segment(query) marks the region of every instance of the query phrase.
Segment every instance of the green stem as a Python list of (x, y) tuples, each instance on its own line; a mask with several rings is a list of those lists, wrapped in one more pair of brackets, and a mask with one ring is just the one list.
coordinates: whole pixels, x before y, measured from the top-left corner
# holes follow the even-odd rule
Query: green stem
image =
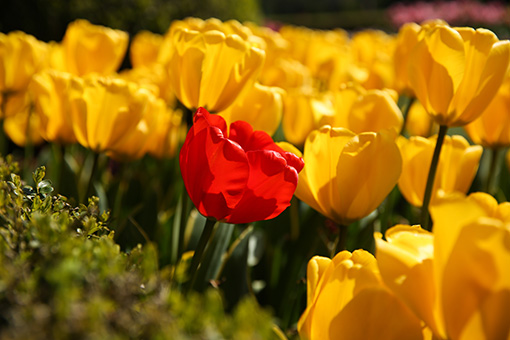
[(0, 95), (2, 96), (1, 100), (0, 111), (0, 116), (1, 120), (0, 125), (0, 154), (5, 157), (7, 153), (8, 148), (7, 139), (3, 128), (3, 124), (5, 117), (5, 112), (7, 96), (7, 93), (3, 92)]
[(196, 280), (199, 265), (202, 261), (202, 257), (205, 250), (207, 244), (211, 236), (217, 221), (207, 218), (205, 225), (198, 243), (194, 253), (190, 267), (190, 280), (189, 285), (187, 290), (191, 290), (193, 287)]
[(429, 170), (425, 191), (424, 195), (422, 208), (421, 215), (421, 225), (423, 229), (428, 230), (432, 230), (431, 225), (429, 228), (429, 216), (428, 207), (432, 196), (432, 192), (436, 173), (439, 161), (440, 154), (444, 139), (448, 130), (448, 126), (444, 125), (440, 125), (439, 131), (432, 159)]
[(185, 247), (184, 244), (185, 234), (187, 222), (188, 214), (188, 210), (189, 200), (187, 190), (183, 185), (181, 193), (181, 207), (179, 224), (178, 247), (178, 256), (181, 256), (184, 252)]
[(298, 239), (299, 237), (300, 230), (299, 221), (299, 201), (294, 195), (291, 200), (291, 204), (289, 208), (290, 214), (290, 235), (292, 240), (294, 241)]
[(403, 122), (402, 127), (400, 133), (402, 135), (405, 129), (406, 124), (409, 112), (411, 107), (415, 100), (415, 97), (409, 97), (407, 102), (404, 108), (404, 110), (402, 110), (403, 118)]
[(88, 200), (88, 198), (92, 193), (93, 184), (96, 171), (97, 171), (98, 164), (98, 160), (100, 155), (99, 153), (92, 151), (93, 152), (94, 152), (93, 157), (93, 163), (88, 177), (88, 181), (86, 186), (83, 191), (80, 198), (80, 202), (84, 204), (87, 204)]
[(339, 232), (335, 241), (335, 245), (332, 250), (330, 258), (331, 257), (332, 258), (339, 252), (346, 250), (346, 241), (348, 233), (348, 225), (346, 225), (340, 224), (339, 226), (338, 224)]
[(485, 188), (485, 192), (489, 193), (489, 194), (493, 195), (493, 189), (495, 185), (497, 182), (497, 173), (499, 169), (498, 164), (498, 160), (501, 148), (494, 148), (489, 150), (491, 159), (490, 160), (490, 166), (487, 177)]
[(30, 179), (32, 174), (31, 167), (33, 161), (34, 155), (34, 145), (30, 135), (30, 120), (33, 112), (31, 103), (30, 105), (29, 112), (28, 111), (25, 133), (26, 138), (24, 147), (24, 151), (23, 170), (25, 180)]
[(51, 143), (52, 159), (52, 165), (53, 169), (52, 170), (54, 174), (53, 176), (54, 180), (54, 185), (55, 192), (61, 193), (61, 184), (65, 166), (64, 157), (63, 155), (65, 151), (64, 147), (60, 144), (56, 143)]
[(119, 164), (120, 168), (116, 177), (120, 178), (119, 179), (117, 190), (115, 196), (113, 208), (113, 215), (116, 220), (120, 222), (122, 215), (123, 200), (129, 184), (129, 179), (126, 178), (126, 173), (124, 164)]

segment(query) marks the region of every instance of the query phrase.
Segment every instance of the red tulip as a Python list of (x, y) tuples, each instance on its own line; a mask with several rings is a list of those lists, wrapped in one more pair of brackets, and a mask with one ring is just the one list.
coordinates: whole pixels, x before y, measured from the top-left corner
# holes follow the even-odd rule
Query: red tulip
[(199, 108), (194, 117), (194, 124), (189, 131), (180, 153), (180, 167), (185, 186), (190, 197), (197, 208), (204, 216), (228, 223), (246, 223), (274, 218), (289, 206), (298, 182), (298, 174), (304, 166), (303, 160), (291, 153), (285, 151), (275, 144), (271, 137), (263, 131), (254, 131), (250, 124), (243, 121), (237, 121), (231, 124), (229, 135), (225, 120), (220, 116), (211, 114), (203, 108)]

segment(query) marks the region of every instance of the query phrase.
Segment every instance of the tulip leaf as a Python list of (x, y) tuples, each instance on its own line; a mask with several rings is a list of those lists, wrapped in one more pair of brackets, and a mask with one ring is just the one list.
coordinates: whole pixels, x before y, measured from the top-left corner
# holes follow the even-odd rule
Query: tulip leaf
[(227, 258), (223, 269), (219, 277), (220, 287), (225, 298), (226, 309), (231, 311), (243, 298), (251, 294), (251, 289), (249, 285), (248, 255), (249, 247), (249, 241), (253, 231), (252, 227), (250, 226), (242, 232), (238, 239), (233, 244), (229, 250)]
[(208, 283), (216, 277), (223, 263), (224, 255), (230, 242), (234, 230), (235, 224), (220, 223), (212, 236), (210, 241), (207, 247), (197, 275), (196, 283), (194, 288), (199, 291), (203, 291), (208, 285)]

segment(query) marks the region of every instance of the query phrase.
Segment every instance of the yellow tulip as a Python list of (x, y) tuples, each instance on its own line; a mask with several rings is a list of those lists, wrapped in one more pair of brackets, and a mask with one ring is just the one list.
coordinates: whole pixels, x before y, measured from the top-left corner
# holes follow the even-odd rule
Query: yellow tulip
[[(432, 201), (433, 201), (439, 189), (449, 193), (456, 191), (466, 193), (469, 189), (478, 169), (479, 162), (483, 149), (481, 146), (470, 146), (468, 142), (460, 135), (446, 136), (444, 142), (434, 183), (432, 194)], [(437, 136), (426, 138), (414, 136), (407, 140), (403, 138), (399, 140), (399, 144), (403, 160), (402, 174), (400, 177), (398, 184), (400, 191), (408, 202), (415, 206), (421, 206), (423, 202), (423, 198), (430, 164), (435, 146)]]
[(22, 147), (28, 145), (38, 145), (44, 142), (40, 132), (40, 120), (38, 115), (32, 112), (32, 100), (29, 91), (18, 91), (8, 96), (4, 107), (7, 114), (3, 122), (3, 128), (7, 136), (17, 145)]
[[(133, 83), (125, 81), (119, 78), (88, 77), (84, 79), (72, 78), (71, 87), (71, 110), (74, 132), (77, 139), (80, 144), (97, 152), (114, 152), (122, 149), (129, 153), (124, 156), (135, 158), (139, 156), (140, 150), (144, 148), (147, 137), (143, 120), (151, 101), (155, 100), (154, 95), (149, 91)], [(144, 137), (136, 143), (131, 142), (131, 134)], [(131, 145), (130, 150), (125, 150), (125, 145)]]
[(298, 323), (298, 330), (302, 339), (314, 340), (343, 339), (423, 339), (420, 322), (405, 305), (400, 302), (382, 283), (376, 260), (371, 254), (363, 250), (358, 250), (352, 253), (346, 251), (340, 252), (332, 259), (316, 256), (309, 261), (307, 269), (307, 306)]
[(395, 92), (391, 90), (366, 90), (358, 86), (350, 85), (344, 85), (340, 90), (334, 92), (335, 115), (332, 121), (328, 122), (333, 126), (338, 127), (344, 127), (356, 133), (369, 132), (377, 132), (385, 129), (394, 131), (396, 135), (400, 133), (401, 128), (403, 124), (403, 116), (395, 101), (397, 96)]
[(76, 137), (74, 136), (70, 110), (70, 96), (69, 92), (72, 75), (68, 73), (61, 72), (54, 70), (46, 70), (35, 75), (29, 87), (29, 89), (33, 96), (34, 102), (34, 108), (39, 117), (41, 134), (45, 140), (60, 143), (72, 143), (76, 142)]
[(465, 125), (464, 128), (473, 142), (488, 148), (496, 148), (505, 147), (510, 145), (510, 77), (507, 77), (496, 95), (492, 101), (482, 114), (482, 115), (469, 124)]
[(395, 48), (393, 55), (393, 66), (395, 78), (393, 86), (397, 90), (399, 94), (403, 94), (414, 98), (414, 94), (409, 82), (408, 68), (410, 63), (415, 61), (410, 58), (411, 53), (416, 45), (425, 35), (428, 30), (440, 25), (447, 26), (448, 24), (444, 21), (440, 19), (432, 19), (424, 22), (420, 25), (410, 22), (401, 26), (396, 37)]
[(402, 160), (393, 135), (383, 131), (379, 133), (369, 132), (357, 134), (343, 128), (333, 128), (329, 126), (324, 126), (309, 135), (305, 144), (303, 157), (306, 165), (299, 175), (298, 185), (295, 195), (300, 199), (325, 216), (342, 225), (347, 225), (366, 216), (378, 206), (390, 192), (397, 182), (401, 172)]
[(438, 132), (437, 126), (432, 119), (423, 106), (418, 100), (414, 100), (409, 108), (405, 122), (405, 128), (407, 132), (410, 136), (420, 136), (426, 138)]
[(415, 315), (425, 322), (435, 334), (443, 334), (443, 326), (437, 304), (437, 296), (434, 278), (434, 238), (433, 234), (416, 226), (398, 225), (387, 230), (384, 241), (380, 233), (375, 233), (376, 243), (376, 254), (382, 279), (388, 288), (415, 313)]
[(394, 82), (394, 72), (391, 62), (395, 47), (395, 38), (391, 35), (379, 30), (364, 30), (354, 34), (352, 38), (352, 53), (354, 57), (354, 62), (358, 68), (364, 69), (366, 74), (364, 79), (359, 79), (360, 83), (367, 89), (376, 89), (389, 88)]
[(176, 102), (176, 98), (173, 92), (168, 79), (168, 75), (165, 68), (160, 63), (155, 63), (145, 66), (139, 66), (131, 69), (123, 70), (118, 76), (128, 81), (134, 82), (147, 89), (165, 101), (169, 107), (175, 107)]
[(492, 100), (507, 74), (510, 57), (510, 41), (499, 41), (495, 34), (485, 29), (474, 29), (466, 27), (455, 29), (445, 25), (438, 25), (424, 32), (424, 36), (416, 45), (409, 58), (413, 61), (409, 66), (409, 82), (416, 96), (436, 122), (440, 125), (451, 127), (464, 125), (476, 119), (484, 110)]
[(101, 75), (108, 75), (113, 73), (118, 69), (121, 64), (127, 49), (129, 36), (126, 32), (92, 24), (86, 20), (80, 19), (69, 24), (65, 33), (62, 43), (53, 47), (52, 66), (53, 68), (71, 73), (75, 75), (81, 76), (93, 73), (97, 73)]
[(169, 158), (175, 156), (186, 135), (187, 130), (185, 125), (181, 124), (183, 115), (181, 110), (176, 110), (174, 111), (167, 108), (162, 109), (164, 110), (156, 111), (153, 118), (155, 127), (153, 133), (149, 135), (146, 146), (148, 153), (157, 158)]
[(333, 116), (334, 112), (333, 105), (329, 97), (325, 94), (321, 94), (310, 88), (297, 88), (299, 89), (289, 90), (283, 99), (284, 107), (282, 122), (282, 126), (285, 137), (287, 141), (295, 145), (302, 146), (310, 132), (325, 124), (329, 118)]
[(266, 132), (270, 135), (273, 135), (279, 127), (282, 116), (283, 104), (282, 98), (285, 92), (281, 88), (275, 87), (270, 87), (255, 83), (253, 87), (250, 89), (240, 98), (224, 111), (219, 113), (226, 121), (228, 126), (235, 121), (241, 120), (250, 123), (254, 130), (261, 130)]
[(156, 62), (157, 62), (160, 48), (163, 42), (163, 36), (158, 34), (153, 33), (148, 31), (142, 31), (137, 33), (132, 40), (130, 47), (130, 57), (131, 63), (134, 68), (142, 66), (148, 66)]
[(262, 67), (265, 55), (263, 50), (258, 48), (237, 34), (226, 34), (216, 29), (208, 30), (209, 26), (203, 26), (201, 31), (186, 27), (184, 23), (176, 22), (170, 30), (171, 45), (168, 57), (162, 58), (167, 60), (166, 65), (168, 70), (170, 83), (177, 97), (183, 105), (192, 110), (202, 106), (209, 111), (219, 112), (224, 110), (233, 103), (244, 90), (252, 87)]
[(415, 23), (407, 23), (400, 27), (400, 28), (396, 38), (396, 45), (393, 56), (393, 65), (395, 74), (394, 87), (400, 94), (404, 94), (409, 96), (413, 96), (412, 90), (410, 89), (408, 77), (408, 66), (410, 60), (409, 56), (412, 50), (418, 41), (418, 37), (421, 27)]
[[(158, 148), (153, 145), (149, 145), (150, 142), (160, 142), (169, 147), (173, 146), (162, 138), (158, 139), (157, 132), (161, 131), (161, 129), (168, 128), (168, 125), (162, 125), (167, 122), (159, 116), (167, 114), (167, 108), (165, 102), (161, 99), (155, 97), (148, 93), (140, 96), (140, 99), (146, 102), (139, 121), (135, 128), (130, 131), (118, 142), (110, 147), (107, 151), (108, 156), (121, 161), (128, 161), (138, 159), (142, 157), (151, 150)], [(169, 153), (176, 150), (165, 150)], [(166, 130), (167, 133), (174, 131)], [(172, 136), (165, 136), (169, 139)], [(158, 127), (156, 124), (162, 124)]]
[(482, 193), (476, 193), (469, 196), (455, 195), (444, 197), (431, 207), (431, 215), (434, 222), (436, 275), (441, 288), (440, 303), (444, 317), (447, 336), (452, 339), (508, 339), (510, 335), (510, 325), (507, 318), (510, 313), (510, 276), (508, 272), (508, 263), (510, 263), (510, 250), (508, 243), (510, 236), (510, 203), (498, 204), (492, 196)]
[(8, 34), (0, 33), (0, 94), (25, 90), (34, 74), (47, 66), (48, 54), (48, 46), (43, 42), (39, 41), (34, 37), (19, 31), (15, 31)]
[(284, 39), (280, 33), (268, 27), (260, 26), (249, 22), (244, 25), (249, 28), (254, 36), (260, 39), (258, 45), (265, 50), (266, 57), (263, 68), (261, 72), (261, 79), (268, 68), (272, 68), (279, 59), (285, 58), (290, 47), (290, 44), (288, 40)]
[(300, 62), (310, 69), (313, 76), (320, 79), (329, 78), (332, 70), (335, 64), (335, 60), (344, 48), (345, 45), (349, 43), (349, 37), (347, 32), (341, 29), (325, 31), (309, 29), (309, 28), (285, 25), (280, 30), (281, 36), (289, 42), (288, 56)]
[(313, 84), (313, 79), (310, 70), (304, 65), (298, 61), (291, 58), (280, 58), (270, 67), (264, 69), (260, 76), (260, 82), (265, 85), (279, 87), (286, 90), (301, 88), (311, 88)]
[(467, 197), (459, 193), (440, 196), (429, 208), (434, 222), (434, 235), (417, 227), (399, 226), (389, 229), (386, 233), (386, 241), (382, 241), (380, 233), (376, 238), (378, 264), (381, 276), (387, 287), (419, 317), (434, 332), (434, 338), (443, 339), (508, 339), (510, 335), (510, 325), (507, 318), (510, 313), (510, 276), (507, 271), (510, 261), (510, 250), (508, 243), (510, 236), (510, 203), (497, 204), (494, 198), (484, 193), (475, 193)]

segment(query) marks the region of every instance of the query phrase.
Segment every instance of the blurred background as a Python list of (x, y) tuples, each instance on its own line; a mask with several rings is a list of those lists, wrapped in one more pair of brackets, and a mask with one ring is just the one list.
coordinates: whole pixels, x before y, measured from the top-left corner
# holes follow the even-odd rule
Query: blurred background
[(4, 33), (19, 29), (44, 41), (60, 41), (69, 22), (79, 18), (87, 19), (93, 23), (127, 31), (131, 36), (141, 30), (147, 30), (157, 33), (164, 33), (172, 20), (193, 16), (203, 18), (216, 17), (222, 20), (233, 19), (252, 22), (277, 28), (280, 24), (289, 24), (306, 26), (311, 28), (328, 29), (339, 27), (349, 30), (372, 28), (380, 29), (390, 32), (396, 32), (402, 23), (410, 21), (420, 22), (431, 18), (441, 18), (453, 25), (483, 26), (495, 31), (501, 39), (509, 37), (510, 14), (509, 7), (505, 2), (467, 0), (445, 1), (434, 1), (350, 0), (199, 0), (14, 0), (3, 1), (0, 13), (0, 31)]

